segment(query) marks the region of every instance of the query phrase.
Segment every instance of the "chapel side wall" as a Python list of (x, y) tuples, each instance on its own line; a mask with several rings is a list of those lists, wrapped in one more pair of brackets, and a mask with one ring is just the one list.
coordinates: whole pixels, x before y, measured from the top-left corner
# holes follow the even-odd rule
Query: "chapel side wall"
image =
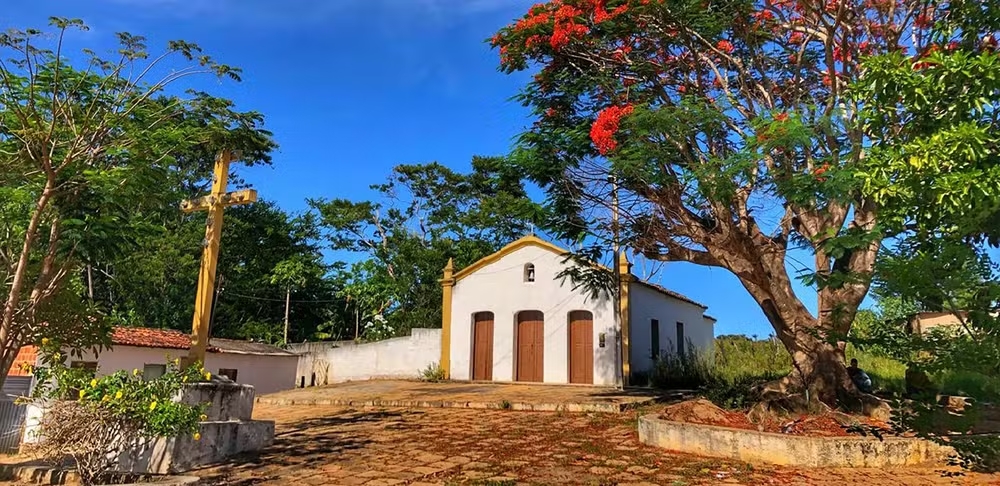
[[(607, 297), (591, 299), (584, 289), (573, 290), (572, 281), (556, 279), (564, 266), (562, 256), (544, 248), (528, 245), (504, 256), (456, 282), (453, 289), (451, 321), (450, 377), (456, 380), (470, 380), (473, 345), (473, 313), (487, 311), (494, 313), (493, 381), (515, 381), (516, 347), (516, 320), (518, 312), (524, 310), (543, 311), (544, 317), (543, 381), (547, 383), (569, 383), (569, 350), (568, 317), (572, 310), (585, 310), (593, 313), (594, 373), (594, 385), (614, 386), (616, 371), (614, 318), (612, 301)], [(531, 283), (524, 282), (524, 268), (529, 262), (535, 266), (535, 281)], [(605, 348), (598, 347), (601, 333), (605, 333)]]
[(311, 387), (315, 373), (315, 386), (347, 381), (396, 378), (418, 378), (421, 371), (439, 362), (441, 353), (441, 329), (412, 329), (409, 336), (368, 343), (358, 343), (350, 341), (293, 344), (288, 347), (291, 352), (298, 354), (297, 369), (295, 377), (295, 387), (304, 384)]
[(631, 283), (630, 288), (630, 372), (649, 373), (653, 369), (652, 320), (656, 318), (659, 322), (659, 348), (661, 354), (677, 354), (676, 323), (681, 321), (684, 325), (685, 346), (689, 345), (696, 347), (701, 355), (708, 358), (714, 350), (714, 325), (704, 317), (705, 308), (670, 297), (639, 283)]

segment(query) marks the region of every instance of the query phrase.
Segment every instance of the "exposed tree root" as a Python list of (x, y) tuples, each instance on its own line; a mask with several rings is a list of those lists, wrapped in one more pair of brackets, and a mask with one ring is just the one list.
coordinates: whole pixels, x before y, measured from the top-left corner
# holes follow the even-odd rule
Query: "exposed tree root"
[(817, 415), (836, 410), (848, 413), (865, 415), (877, 420), (889, 421), (891, 408), (887, 402), (873, 395), (860, 392), (850, 383), (840, 387), (837, 391), (834, 403), (827, 403), (820, 399), (820, 394), (804, 386), (790, 375), (761, 385), (752, 391), (758, 396), (758, 403), (750, 410), (751, 421), (767, 415), (774, 416), (783, 416), (799, 414), (808, 414)]

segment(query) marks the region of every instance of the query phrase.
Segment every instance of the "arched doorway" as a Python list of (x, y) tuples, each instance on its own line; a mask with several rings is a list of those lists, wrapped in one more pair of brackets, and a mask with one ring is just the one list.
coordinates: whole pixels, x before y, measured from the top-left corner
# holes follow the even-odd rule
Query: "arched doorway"
[(544, 314), (540, 311), (522, 311), (517, 314), (517, 359), (516, 380), (526, 382), (542, 382), (544, 374)]
[(491, 312), (478, 312), (473, 315), (473, 353), (472, 362), (473, 366), (472, 379), (476, 380), (489, 381), (493, 379), (493, 354), (494, 314)]
[(594, 352), (593, 341), (593, 314), (588, 311), (573, 311), (568, 314), (569, 325), (568, 329), (569, 339), (569, 367), (570, 371), (569, 382), (580, 384), (593, 384), (593, 356)]

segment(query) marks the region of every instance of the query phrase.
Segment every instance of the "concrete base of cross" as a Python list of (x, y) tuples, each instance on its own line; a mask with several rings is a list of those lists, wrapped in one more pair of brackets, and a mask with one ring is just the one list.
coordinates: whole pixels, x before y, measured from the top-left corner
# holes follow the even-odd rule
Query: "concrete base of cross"
[(207, 403), (206, 420), (200, 424), (200, 440), (195, 440), (193, 436), (155, 439), (139, 446), (121, 458), (121, 470), (140, 473), (174, 474), (221, 462), (233, 456), (244, 453), (258, 451), (271, 445), (274, 440), (274, 421), (252, 420), (255, 393), (252, 386), (236, 384), (224, 377), (214, 377), (212, 382), (185, 385), (178, 400), (193, 405)]

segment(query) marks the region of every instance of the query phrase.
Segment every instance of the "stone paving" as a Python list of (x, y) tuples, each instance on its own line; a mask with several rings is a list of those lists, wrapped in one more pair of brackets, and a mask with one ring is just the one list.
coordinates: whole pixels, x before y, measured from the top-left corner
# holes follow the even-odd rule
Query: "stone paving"
[(326, 386), (295, 389), (259, 397), (258, 402), (262, 404), (281, 405), (323, 405), (434, 408), (486, 408), (537, 411), (606, 412), (616, 412), (653, 402), (657, 397), (654, 393), (646, 390), (626, 391), (586, 386), (532, 385), (479, 383), (430, 383), (415, 381), (391, 380), (349, 382)]
[(616, 414), (545, 412), (522, 412), (506, 410), (349, 408), (332, 406), (281, 406), (258, 404), (256, 418), (277, 420), (278, 435), (275, 445), (256, 456), (244, 457), (227, 464), (192, 472), (206, 479), (206, 484), (247, 486), (289, 484), (318, 485), (450, 485), (467, 484), (495, 486), (521, 484), (647, 485), (740, 484), (815, 484), (843, 486), (849, 484), (905, 484), (909, 486), (948, 484), (1000, 484), (1000, 477), (971, 474), (954, 476), (954, 470), (916, 469), (886, 470), (800, 470), (773, 467), (754, 467), (744, 464), (675, 454), (638, 444), (636, 429), (637, 410)]

